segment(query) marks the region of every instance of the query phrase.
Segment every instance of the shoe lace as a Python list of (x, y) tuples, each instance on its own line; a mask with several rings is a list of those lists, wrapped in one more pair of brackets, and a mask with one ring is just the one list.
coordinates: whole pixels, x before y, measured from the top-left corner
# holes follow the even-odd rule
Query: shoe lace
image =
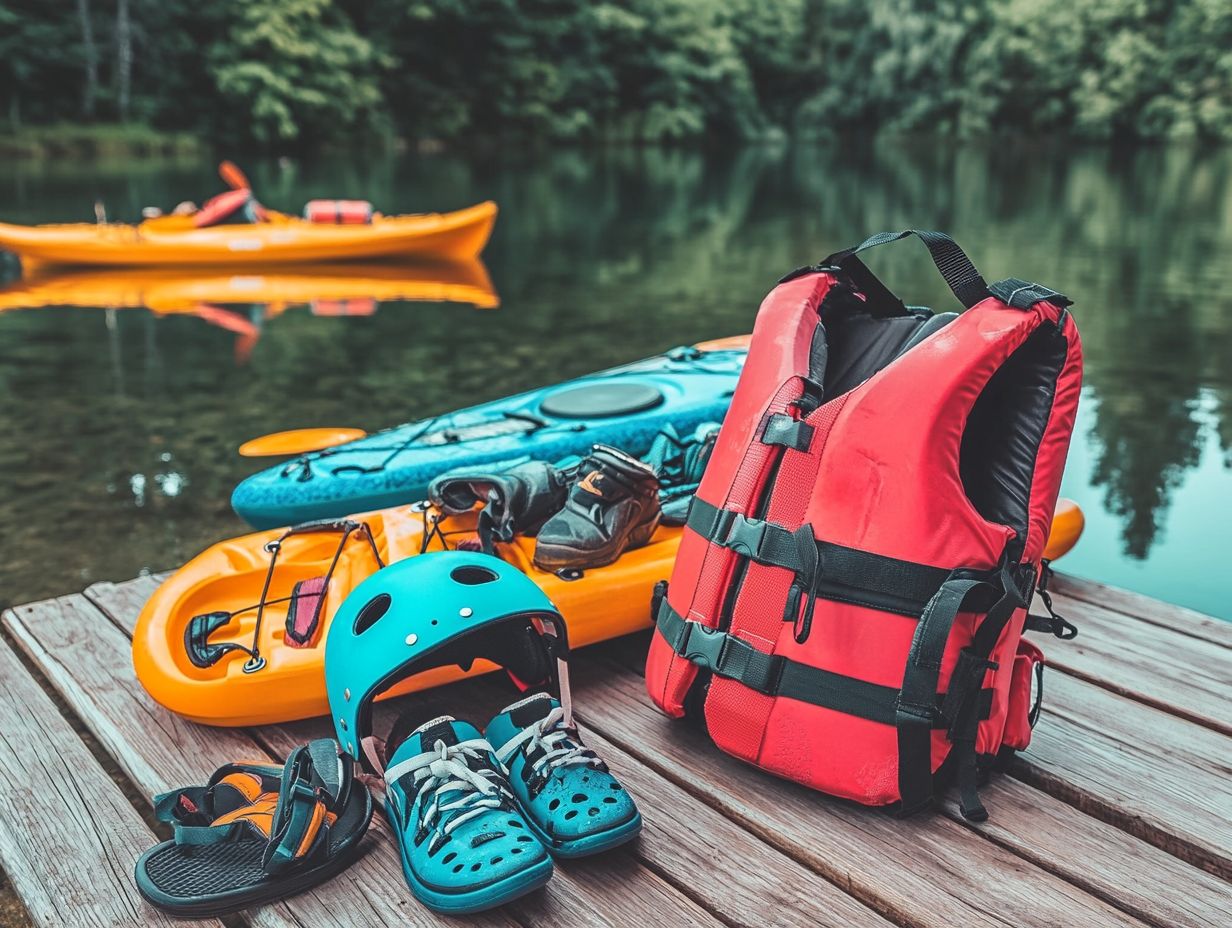
[[(503, 808), (514, 798), (502, 781), (502, 772), (488, 767), (475, 770), (467, 761), (476, 760), (484, 763), (491, 747), (485, 739), (471, 739), (450, 746), (438, 738), (432, 750), (409, 758), (387, 771), (385, 780), (392, 782), (408, 773), (413, 773), (417, 787), (415, 802), (421, 803), (417, 824), (421, 833), (431, 829), (446, 837), (460, 825), (490, 810)], [(446, 795), (453, 797), (444, 802)]]
[(521, 750), (527, 757), (538, 754), (531, 768), (534, 774), (544, 778), (556, 769), (573, 765), (601, 766), (603, 762), (593, 750), (573, 739), (574, 732), (564, 724), (564, 708), (556, 706), (543, 719), (527, 727), (496, 751), (497, 758), (505, 765)]

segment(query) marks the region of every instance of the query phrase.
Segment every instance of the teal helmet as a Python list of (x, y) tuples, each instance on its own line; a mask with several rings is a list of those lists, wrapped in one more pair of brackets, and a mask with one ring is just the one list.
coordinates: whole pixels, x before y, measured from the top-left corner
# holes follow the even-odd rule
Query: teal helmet
[(376, 572), (347, 595), (332, 620), (326, 642), (325, 667), (327, 693), (338, 741), (371, 772), (382, 774), (384, 766), (371, 731), (372, 700), (399, 682), (426, 670), (455, 664), (468, 671), (476, 659), (485, 659), (505, 668), (520, 686), (555, 686), (567, 718), (571, 717), (567, 670), (568, 648), (565, 620), (540, 588), (517, 568), (493, 556), (476, 552), (440, 551), (407, 558)]

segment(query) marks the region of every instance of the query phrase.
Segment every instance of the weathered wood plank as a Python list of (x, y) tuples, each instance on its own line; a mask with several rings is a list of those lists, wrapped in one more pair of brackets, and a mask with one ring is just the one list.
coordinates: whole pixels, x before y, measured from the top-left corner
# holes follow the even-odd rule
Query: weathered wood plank
[(1178, 856), (1224, 878), (1232, 878), (1232, 833), (1227, 814), (1232, 808), (1232, 738), (1156, 709), (1118, 696), (1102, 688), (1064, 674), (1053, 674), (1046, 682), (1045, 709), (1028, 750), (1020, 757), (1016, 770), (1025, 780)]
[(1139, 593), (1058, 572), (1053, 579), (1050, 589), (1071, 599), (1094, 604), (1154, 625), (1232, 648), (1232, 623), (1180, 606), (1162, 602)]
[(577, 654), (575, 681), (580, 716), (586, 724), (676, 784), (896, 922), (912, 926), (1076, 924), (1091, 925), (1144, 923), (944, 816), (920, 816), (900, 822), (886, 814), (842, 802), (769, 776), (720, 752), (696, 727), (666, 719), (647, 702), (642, 680), (588, 649)]
[[(624, 867), (618, 881), (600, 879), (592, 886), (588, 875), (584, 881), (564, 867), (553, 880), (547, 892), (536, 894), (509, 907), (509, 912), (527, 924), (568, 926), (580, 922), (619, 928), (631, 921), (653, 924), (662, 916), (663, 909), (650, 909), (648, 901), (669, 896), (673, 924), (717, 927), (719, 923), (705, 910), (662, 881), (656, 874), (634, 863), (632, 867)], [(95, 605), (105, 610), (120, 628), (131, 628), (142, 603), (141, 596), (149, 592), (141, 585), (128, 586), (121, 584), (92, 587), (91, 594)], [(266, 727), (260, 736), (277, 756), (283, 756), (290, 748), (311, 738), (332, 735), (325, 719), (303, 723), (295, 731)], [(396, 882), (398, 888), (382, 887), (386, 896), (396, 899), (410, 895), (402, 884), (401, 870), (392, 836), (381, 821), (372, 831), (381, 838), (382, 855), (392, 859), (383, 878)], [(432, 916), (421, 908), (421, 918)], [(359, 879), (370, 879), (367, 874), (361, 873)], [(162, 716), (171, 715), (160, 709)], [(199, 726), (188, 726), (199, 731)]]
[[(994, 827), (986, 832), (992, 840), (1104, 898), (1116, 900), (1118, 906), (1158, 925), (1203, 925), (1224, 884), (1114, 828), (1086, 816), (1074, 819), (1072, 806), (1021, 783), (1004, 780), (996, 786)], [(642, 637), (606, 650), (628, 664), (639, 665), (644, 654), (645, 641)], [(1149, 863), (1149, 874), (1158, 877), (1158, 887), (1173, 886), (1174, 892), (1156, 894), (1153, 880), (1136, 878), (1133, 867), (1124, 862), (1139, 860)], [(143, 599), (142, 592), (120, 584), (119, 593), (129, 596), (133, 618)], [(1079, 859), (1065, 853), (1067, 846), (1084, 846), (1092, 856)], [(1117, 821), (1106, 806), (1097, 804), (1089, 807), (1110, 821)], [(1033, 821), (1041, 814), (1051, 827), (1032, 830)], [(635, 682), (639, 708), (646, 708), (639, 681)], [(1044, 785), (1044, 780), (1034, 778), (1030, 765), (1024, 774), (1028, 780)], [(1055, 697), (1055, 682), (1050, 678), (1049, 696)], [(595, 650), (580, 654), (581, 662)], [(1168, 746), (1160, 747), (1162, 756), (1167, 756)], [(703, 749), (716, 756), (713, 745)], [(1070, 645), (1059, 645), (1049, 650), (1062, 650)], [(1062, 723), (1060, 718), (1051, 718), (1051, 724)], [(1062, 798), (1077, 802), (1072, 794)], [(1160, 904), (1150, 904), (1153, 895)], [(1049, 707), (1058, 700), (1048, 698)], [(1136, 835), (1149, 833), (1132, 829)], [(1092, 853), (1102, 847), (1103, 854)]]
[[(200, 782), (225, 761), (269, 757), (243, 730), (211, 729), (185, 722), (162, 709), (142, 690), (132, 674), (129, 641), (94, 605), (76, 595), (12, 610), (4, 616), (9, 632), (139, 789), (150, 795), (186, 784)], [(396, 849), (378, 833), (366, 839), (367, 855), (327, 886), (245, 914), (260, 928), (299, 928), (314, 924), (365, 926), (436, 926), (441, 921), (411, 900), (403, 884)], [(510, 927), (517, 923), (498, 913), (477, 917), (479, 925)]]
[[(1232, 739), (1168, 712), (1123, 697), (1071, 675), (1052, 672), (1045, 679), (1045, 715), (1018, 768), (1024, 780), (1199, 867), (1226, 878), (1232, 877), (1232, 832), (1224, 816), (1210, 814), (1212, 809), (1232, 809)], [(1211, 645), (1157, 628), (1161, 650), (1187, 655)], [(1176, 688), (1191, 703), (1213, 706), (1214, 683), (1208, 695), (1200, 684), (1181, 683)], [(615, 647), (627, 666), (638, 666), (644, 650), (623, 642)], [(1163, 694), (1167, 681), (1158, 677), (1135, 688)], [(1096, 640), (1110, 636), (1112, 619), (1101, 617), (1105, 629), (1086, 636)], [(1204, 655), (1213, 679), (1221, 665), (1217, 653)], [(1080, 639), (1055, 645), (1049, 653), (1063, 653)], [(1075, 621), (1087, 619), (1086, 612), (1074, 615)], [(1079, 873), (1066, 873), (1067, 878), (1082, 879)], [(1121, 667), (1126, 674), (1136, 673), (1130, 666)], [(1184, 675), (1183, 660), (1175, 672)], [(1083, 604), (1092, 615), (1098, 608)]]
[(124, 631), (131, 640), (141, 608), (158, 587), (171, 573), (167, 572), (136, 578), (124, 582), (101, 581), (94, 583), (85, 590), (83, 595)]
[[(746, 830), (655, 773), (600, 734), (587, 729), (585, 739), (600, 753), (636, 798), (645, 822), (642, 839), (628, 852), (696, 902), (717, 913), (725, 923), (742, 928), (764, 928), (766, 914), (765, 900), (775, 900), (775, 924), (844, 928), (887, 928), (888, 922), (814, 872), (767, 845)], [(378, 705), (373, 719), (377, 731), (386, 731), (401, 712), (412, 711), (424, 719), (447, 713), (462, 713), (481, 726), (514, 698), (513, 690), (492, 678), (480, 678)], [(262, 737), (272, 737), (270, 747), (276, 752), (326, 731), (326, 719), (262, 728)], [(537, 924), (536, 912), (525, 912), (527, 924)]]
[(1117, 827), (1077, 811), (1073, 806), (1011, 777), (995, 777), (981, 792), (992, 814), (977, 830), (989, 839), (1160, 928), (1227, 928), (1232, 889), (1228, 882), (1187, 863)]
[(132, 878), (132, 866), (141, 852), (158, 841), (39, 684), (4, 642), (0, 641), (0, 774), (0, 861), (35, 924), (49, 928), (178, 924), (142, 902)]
[(1079, 625), (1079, 637), (1067, 642), (1043, 642), (1049, 665), (1118, 693), (1226, 734), (1232, 734), (1232, 701), (1227, 697), (1232, 688), (1232, 651), (1211, 641), (1133, 619), (1099, 605), (1058, 595), (1055, 600), (1058, 610)]

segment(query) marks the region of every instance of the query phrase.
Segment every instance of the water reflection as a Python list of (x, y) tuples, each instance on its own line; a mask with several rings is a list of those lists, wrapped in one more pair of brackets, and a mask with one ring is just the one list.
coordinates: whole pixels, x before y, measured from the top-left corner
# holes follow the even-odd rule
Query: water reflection
[(240, 273), (222, 269), (179, 269), (147, 268), (59, 270), (42, 268), (0, 287), (0, 312), (54, 306), (104, 308), (117, 389), (122, 392), (124, 365), (118, 354), (116, 310), (145, 308), (157, 316), (180, 314), (193, 316), (235, 335), (234, 354), (236, 364), (247, 364), (268, 322), (292, 308), (304, 307), (314, 316), (371, 316), (382, 303), (396, 301), (465, 303), (484, 310), (499, 307), (500, 299), (481, 260), (410, 263), (273, 266), (246, 268)]
[[(501, 203), (502, 217), (486, 256), (506, 307), (501, 313), (382, 313), (370, 319), (285, 318), (277, 339), (261, 339), (248, 379), (233, 378), (213, 347), (165, 319), (158, 334), (160, 369), (143, 346), (155, 335), (125, 321), (116, 335), (125, 356), (104, 382), (126, 377), (139, 405), (109, 406), (96, 397), (100, 361), (91, 338), (77, 338), (68, 319), (53, 316), (16, 325), (0, 314), (0, 393), (9, 390), (0, 420), (9, 435), (28, 435), (47, 472), (85, 481), (71, 507), (111, 524), (128, 516), (94, 503), (92, 470), (59, 464), (60, 432), (90, 419), (134, 434), (105, 448), (88, 423), (79, 428), (74, 449), (100, 460), (131, 500), (127, 474), (159, 472), (157, 454), (169, 451), (186, 481), (176, 497), (161, 499), (157, 522), (144, 523), (125, 552), (99, 554), (104, 545), (44, 526), (45, 546), (114, 578), (166, 567), (239, 527), (224, 507), (231, 486), (247, 472), (229, 449), (256, 433), (328, 423), (369, 429), (581, 374), (680, 344), (748, 330), (756, 306), (779, 275), (875, 230), (924, 225), (952, 230), (990, 278), (1015, 275), (1057, 286), (1073, 296), (1087, 356), (1084, 407), (1066, 486), (1101, 527), (1064, 562), (1072, 569), (1232, 617), (1228, 589), (1202, 588), (1203, 552), (1232, 542), (1232, 301), (1221, 283), (1232, 248), (1232, 150), (1166, 147), (1135, 150), (1009, 145), (988, 147), (837, 141), (833, 145), (747, 149), (723, 154), (645, 149), (478, 156), (402, 157), (250, 166), (254, 184), (275, 208), (344, 191), (396, 212), (447, 209), (488, 197)], [(94, 198), (103, 198), (113, 216), (214, 184), (212, 164), (121, 170), (20, 169), (0, 191), (0, 217), (27, 222), (87, 219)], [(948, 309), (953, 300), (920, 248), (906, 245), (872, 253), (873, 269), (910, 300)], [(40, 482), (26, 473), (13, 500), (1, 501), (6, 521), (30, 524), (35, 497), (54, 508), (65, 504), (19, 488)], [(48, 580), (38, 595), (61, 592), (74, 583)], [(200, 301), (233, 312), (236, 305), (199, 293)], [(328, 312), (327, 293), (302, 295)], [(259, 327), (273, 315), (239, 316)], [(17, 576), (1, 555), (0, 574)]]

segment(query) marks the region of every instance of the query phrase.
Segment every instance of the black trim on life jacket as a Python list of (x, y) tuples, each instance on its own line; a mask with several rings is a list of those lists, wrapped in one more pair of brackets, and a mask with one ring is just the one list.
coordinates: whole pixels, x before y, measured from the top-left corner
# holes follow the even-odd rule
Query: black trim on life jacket
[(806, 453), (816, 432), (814, 427), (783, 413), (775, 413), (766, 420), (760, 439), (762, 443), (769, 445), (778, 445)]
[(1027, 311), (1036, 303), (1042, 301), (1051, 302), (1063, 308), (1072, 305), (1073, 301), (1064, 295), (1043, 285), (1016, 278), (1009, 278), (990, 284), (987, 291), (1009, 306)]
[[(763, 695), (786, 697), (883, 724), (896, 725), (900, 690), (838, 674), (762, 651), (735, 635), (685, 619), (663, 598), (659, 603), (656, 618), (658, 629), (675, 653), (718, 676), (734, 680)], [(951, 725), (943, 713), (949, 694), (937, 693), (933, 702), (930, 729), (945, 729)], [(991, 711), (992, 690), (984, 690), (977, 702), (978, 715), (985, 719)]]
[(695, 496), (685, 525), (713, 544), (730, 549), (761, 564), (782, 567), (796, 573), (798, 585), (813, 598), (817, 597), (917, 618), (952, 572), (947, 570), (875, 554), (815, 539), (811, 527), (806, 525), (794, 532), (773, 522), (749, 518), (736, 512), (719, 508)]
[[(982, 691), (985, 675), (997, 667), (989, 658), (1006, 624), (1034, 586), (1034, 572), (1027, 576), (1006, 557), (994, 571), (948, 570), (887, 557), (816, 540), (808, 524), (793, 532), (780, 525), (716, 507), (695, 496), (686, 526), (711, 542), (761, 564), (792, 570), (797, 576), (787, 600), (786, 619), (797, 619), (803, 593), (810, 598), (803, 605), (806, 615), (811, 614), (811, 599), (819, 597), (919, 619), (909, 653), (901, 690), (870, 684), (762, 652), (732, 634), (683, 619), (662, 599), (655, 620), (674, 651), (697, 665), (768, 695), (783, 695), (894, 726), (898, 729), (900, 814), (911, 815), (933, 802), (932, 731), (944, 728), (953, 748), (963, 816), (979, 822), (988, 816), (979, 800), (975, 742), (979, 722), (985, 715), (974, 695)], [(963, 611), (984, 614), (969, 646), (961, 651), (945, 694), (937, 695), (942, 659), (956, 617)]]
[(901, 308), (903, 304), (880, 283), (856, 256), (862, 251), (914, 235), (926, 245), (938, 270), (962, 305), (968, 309), (987, 297), (990, 291), (983, 278), (965, 253), (948, 234), (930, 230), (905, 230), (898, 232), (883, 232), (871, 236), (858, 245), (835, 253), (822, 260), (821, 266), (838, 266), (849, 275), (874, 303), (883, 303), (883, 293), (888, 294), (894, 308)]
[[(978, 719), (974, 716), (970, 696), (981, 687), (986, 673), (998, 666), (988, 658), (1007, 623), (1016, 610), (1027, 603), (1013, 575), (1009, 561), (1005, 561), (991, 574), (960, 570), (952, 572), (922, 614), (911, 645), (898, 704), (899, 789), (901, 814), (909, 815), (931, 805), (934, 793), (931, 735), (936, 709), (930, 700), (937, 687), (944, 650), (957, 615), (963, 611), (987, 612), (968, 647), (962, 650), (950, 680), (950, 688), (942, 713), (950, 720), (948, 735), (954, 746), (962, 815), (972, 821), (983, 821), (988, 815), (978, 798), (975, 747)], [(999, 598), (989, 607), (978, 609), (968, 599), (977, 594), (998, 594)]]

